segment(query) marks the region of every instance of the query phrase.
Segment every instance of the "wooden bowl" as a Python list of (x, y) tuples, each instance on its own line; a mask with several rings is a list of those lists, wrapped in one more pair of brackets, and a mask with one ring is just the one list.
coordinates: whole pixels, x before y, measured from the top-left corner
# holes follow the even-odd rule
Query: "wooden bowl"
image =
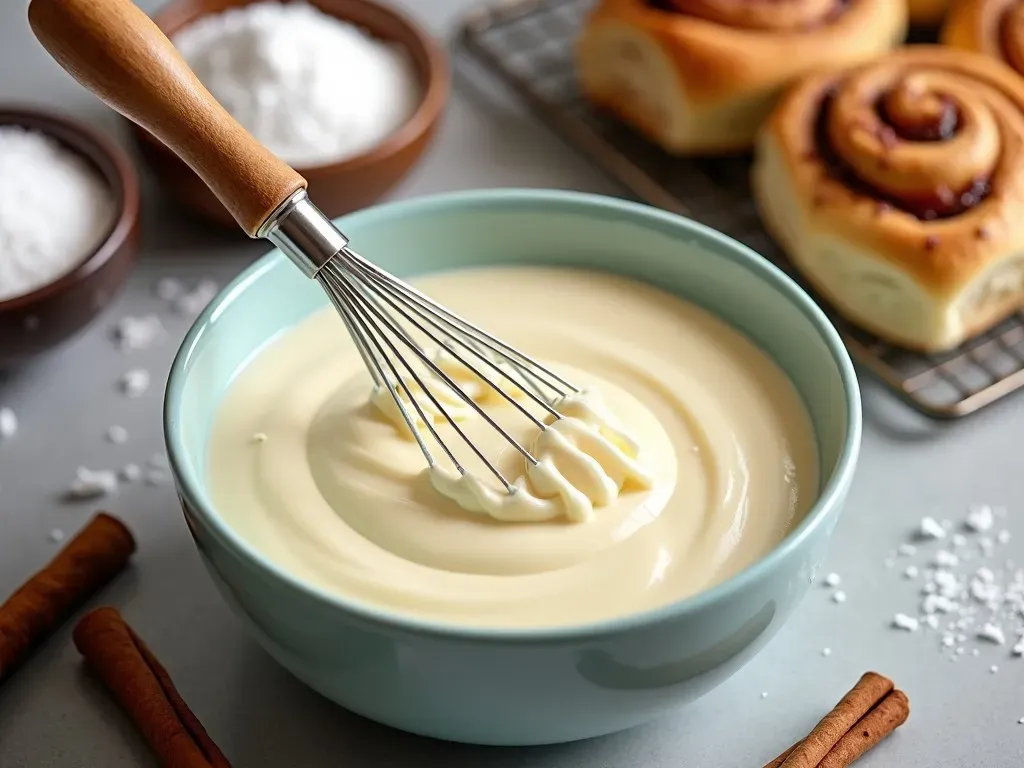
[(48, 135), (87, 160), (107, 183), (114, 196), (116, 214), (108, 232), (95, 249), (84, 257), (79, 265), (63, 276), (29, 293), (0, 301), (0, 368), (10, 367), (60, 343), (88, 324), (110, 301), (123, 286), (134, 264), (138, 249), (139, 219), (139, 187), (136, 172), (124, 151), (96, 129), (63, 116), (33, 109), (0, 107), (0, 125), (16, 125)]
[[(421, 80), (422, 96), (419, 107), (405, 124), (373, 149), (336, 163), (295, 169), (307, 179), (310, 199), (328, 216), (335, 217), (372, 204), (406, 176), (416, 164), (429, 144), (439, 124), (449, 93), (449, 69), (446, 54), (427, 32), (398, 12), (370, 0), (308, 0), (324, 13), (360, 27), (375, 37), (396, 43), (408, 52)], [(182, 205), (209, 220), (234, 228), (238, 225), (209, 189), (189, 167), (147, 131), (131, 124), (141, 153), (167, 191)], [(249, 4), (255, 0), (173, 0), (152, 17), (154, 21), (169, 38), (201, 17)]]

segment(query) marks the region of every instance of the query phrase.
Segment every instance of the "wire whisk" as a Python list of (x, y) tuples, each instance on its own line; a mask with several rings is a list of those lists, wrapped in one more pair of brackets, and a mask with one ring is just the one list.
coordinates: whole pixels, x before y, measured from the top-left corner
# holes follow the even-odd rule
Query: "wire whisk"
[[(434, 424), (439, 420), (446, 422), (510, 494), (517, 489), (464, 432), (451, 408), (461, 400), (534, 466), (539, 460), (454, 379), (439, 358), (415, 338), (420, 335), (478, 379), (483, 386), (500, 397), (542, 431), (562, 416), (555, 407), (560, 399), (582, 391), (558, 373), (434, 301), (345, 246), (316, 272), (315, 279), (320, 283), (343, 320), (377, 388), (386, 389), (431, 468), (437, 463), (420, 424), (461, 475), (467, 472), (451, 446), (442, 438)], [(542, 412), (538, 416), (515, 395), (520, 392)], [(423, 393), (429, 401), (430, 414), (416, 393)], [(438, 381), (448, 392), (438, 391)], [(454, 394), (455, 402), (445, 394)]]
[[(477, 413), (536, 468), (538, 460), (459, 385), (413, 337), (422, 336), (504, 398), (542, 431), (560, 416), (553, 403), (580, 390), (558, 374), (448, 310), (347, 248), (348, 240), (309, 199), (304, 178), (254, 139), (206, 90), (160, 29), (129, 0), (30, 0), (30, 26), (49, 53), (73, 77), (117, 111), (149, 132), (170, 148), (201, 177), (248, 235), (269, 240), (309, 277), (319, 282), (341, 315), (378, 388), (386, 388), (431, 467), (436, 461), (420, 424), (464, 477), (467, 471), (435, 427), (434, 415), (446, 421), (510, 494), (516, 490), (466, 434), (451, 411), (458, 400)], [(541, 409), (539, 418), (513, 393), (518, 392)], [(413, 388), (427, 396), (430, 414), (413, 392)], [(439, 395), (437, 381), (450, 391), (447, 396)]]

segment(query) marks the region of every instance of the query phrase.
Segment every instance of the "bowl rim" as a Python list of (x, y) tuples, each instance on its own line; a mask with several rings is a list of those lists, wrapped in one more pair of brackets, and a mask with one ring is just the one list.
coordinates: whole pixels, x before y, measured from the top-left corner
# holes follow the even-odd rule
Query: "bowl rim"
[(189, 360), (210, 323), (251, 282), (285, 258), (276, 248), (252, 264), (222, 290), (193, 323), (174, 359), (166, 387), (163, 417), (166, 443), (170, 464), (184, 502), (231, 551), (254, 567), (317, 600), (369, 624), (399, 632), (465, 642), (493, 642), (531, 644), (604, 638), (678, 619), (699, 612), (714, 603), (728, 599), (776, 569), (836, 512), (855, 471), (861, 441), (862, 417), (859, 386), (854, 366), (836, 328), (808, 294), (787, 274), (748, 247), (719, 232), (688, 218), (643, 204), (596, 194), (527, 188), (476, 190), (432, 195), (375, 206), (337, 219), (342, 224), (363, 224), (438, 211), (554, 207), (610, 218), (620, 216), (662, 231), (715, 243), (721, 256), (754, 273), (793, 302), (820, 335), (827, 346), (842, 382), (846, 404), (845, 433), (837, 464), (804, 519), (774, 549), (733, 576), (704, 591), (656, 608), (584, 624), (510, 628), (454, 624), (411, 616), (349, 598), (299, 578), (266, 557), (213, 510), (203, 505), (183, 467), (184, 448), (180, 434), (180, 404)]
[(14, 125), (45, 134), (96, 167), (96, 163), (77, 147), (69, 145), (50, 130), (54, 127), (75, 135), (91, 145), (108, 159), (115, 174), (102, 167), (96, 169), (111, 189), (117, 206), (116, 214), (101, 240), (83, 256), (77, 265), (59, 277), (29, 292), (0, 300), (0, 313), (30, 310), (32, 306), (63, 293), (88, 277), (104, 265), (126, 245), (140, 217), (140, 188), (137, 173), (126, 152), (111, 138), (99, 129), (58, 112), (27, 105), (0, 104), (0, 126)]
[[(450, 66), (446, 51), (426, 28), (401, 11), (374, 0), (346, 0), (374, 8), (376, 12), (390, 17), (408, 30), (426, 59), (426, 67), (422, 68), (414, 64), (417, 74), (423, 79), (423, 89), (419, 103), (411, 115), (398, 127), (377, 144), (355, 155), (328, 163), (293, 167), (297, 172), (308, 180), (313, 180), (351, 173), (367, 167), (379, 164), (399, 154), (420, 139), (439, 119), (449, 99), (450, 83)], [(167, 20), (182, 0), (171, 0), (152, 16), (152, 20), (168, 38), (200, 19), (214, 14), (206, 12), (200, 13), (191, 21), (170, 30)], [(134, 136), (148, 145), (176, 157), (176, 154), (141, 126), (129, 121)], [(326, 11), (318, 6), (321, 12), (347, 23), (352, 23), (349, 19)], [(253, 4), (261, 0), (241, 0), (237, 7)], [(410, 46), (399, 46), (408, 53)]]

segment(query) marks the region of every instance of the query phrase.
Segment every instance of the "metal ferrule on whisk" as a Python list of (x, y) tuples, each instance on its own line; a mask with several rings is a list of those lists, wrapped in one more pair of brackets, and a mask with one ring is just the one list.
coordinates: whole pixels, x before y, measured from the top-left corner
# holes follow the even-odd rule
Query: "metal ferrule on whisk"
[(299, 189), (286, 200), (269, 216), (256, 233), (258, 237), (267, 239), (275, 245), (310, 278), (314, 278), (326, 264), (348, 244), (348, 240), (325, 214), (320, 211), (309, 199), (305, 189)]

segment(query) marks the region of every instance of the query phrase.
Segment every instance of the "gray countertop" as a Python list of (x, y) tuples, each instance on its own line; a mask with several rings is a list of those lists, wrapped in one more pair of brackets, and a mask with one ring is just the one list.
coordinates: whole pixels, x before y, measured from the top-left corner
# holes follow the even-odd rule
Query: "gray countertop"
[[(872, 382), (864, 382), (866, 421), (861, 463), (846, 512), (835, 537), (827, 566), (841, 575), (848, 601), (834, 604), (826, 587), (815, 587), (788, 625), (754, 661), (708, 697), (656, 724), (581, 744), (524, 750), (485, 749), (434, 742), (389, 730), (346, 713), (296, 682), (257, 648), (216, 594), (195, 553), (170, 486), (130, 485), (104, 504), (130, 524), (140, 543), (134, 566), (97, 600), (116, 605), (166, 664), (185, 698), (237, 766), (483, 766), (515, 768), (759, 766), (809, 730), (867, 668), (891, 675), (912, 699), (911, 721), (859, 764), (908, 768), (1020, 766), (1024, 754), (1024, 659), (1012, 659), (1008, 649), (966, 640), (964, 655), (952, 664), (934, 632), (905, 633), (889, 628), (895, 612), (916, 613), (919, 584), (900, 577), (908, 558), (886, 566), (889, 553), (908, 538), (924, 514), (959, 520), (975, 501), (1005, 506), (1010, 512), (998, 525), (1014, 534), (1000, 554), (1024, 563), (1024, 483), (1021, 471), (1024, 395), (1018, 395), (962, 423), (936, 426), (911, 415)], [(68, 504), (59, 499), (78, 466), (117, 467), (131, 461), (142, 463), (161, 447), (160, 385), (189, 319), (166, 312), (151, 290), (158, 277), (229, 279), (265, 249), (258, 244), (208, 229), (177, 211), (157, 190), (146, 177), (142, 257), (128, 288), (90, 329), (48, 356), (0, 377), (0, 405), (14, 408), (22, 425), (16, 438), (0, 446), (0, 594), (9, 592), (56, 551), (47, 534), (56, 527), (70, 534), (89, 517), (95, 505)], [(0, 766), (113, 767), (156, 765), (145, 744), (98, 684), (83, 673), (66, 625), (0, 692)], [(485, 100), (458, 87), (443, 132), (427, 159), (394, 196), (400, 197), (482, 186), (558, 187), (622, 194), (515, 104), (499, 95)], [(0, 100), (47, 104), (98, 125), (127, 143), (122, 123), (63, 74), (34, 41), (25, 22), (25, 1), (0, 2)], [(161, 343), (129, 355), (111, 342), (111, 327), (121, 315), (160, 312), (169, 333)], [(447, 37), (471, 0), (404, 0), (413, 14)], [(130, 401), (117, 391), (117, 377), (134, 366), (150, 369), (155, 384), (144, 397)], [(131, 437), (124, 446), (105, 443), (104, 432), (112, 423), (126, 427)]]

